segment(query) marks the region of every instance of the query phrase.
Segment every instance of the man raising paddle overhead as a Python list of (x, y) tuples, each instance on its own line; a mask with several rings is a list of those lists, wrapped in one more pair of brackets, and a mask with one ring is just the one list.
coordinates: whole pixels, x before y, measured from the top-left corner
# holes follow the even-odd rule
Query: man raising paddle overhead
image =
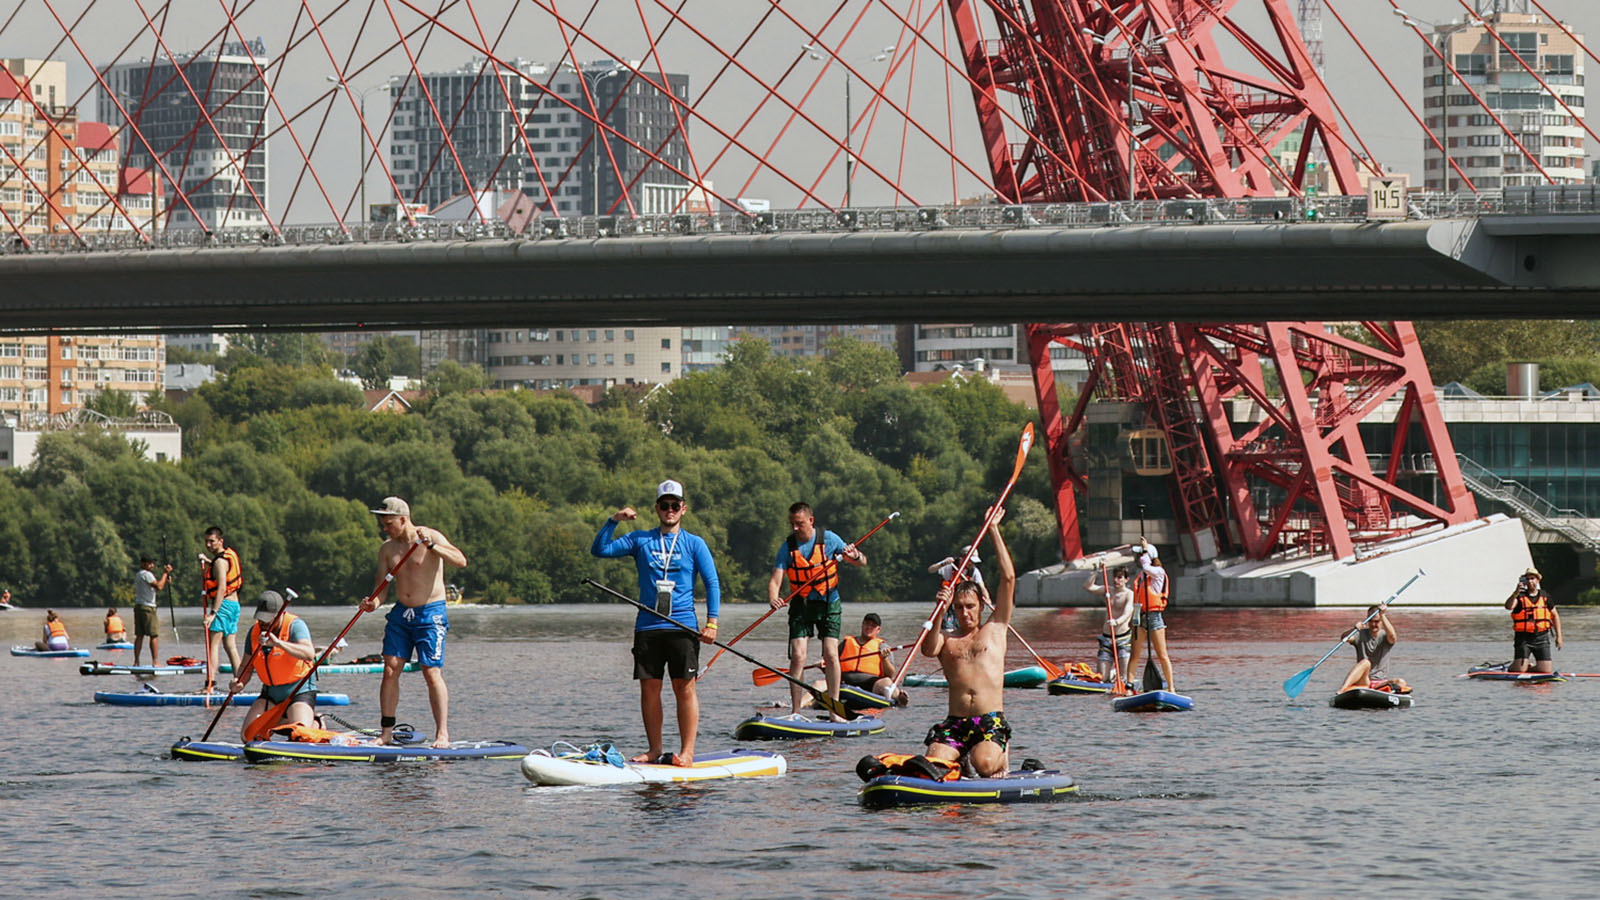
[(449, 748), (448, 719), (448, 690), (442, 674), (448, 621), (443, 570), (446, 564), (459, 568), (467, 566), (466, 556), (436, 529), (417, 526), (411, 521), (408, 503), (399, 497), (388, 497), (373, 511), (386, 538), (379, 551), (374, 595), (362, 602), (362, 610), (372, 612), (382, 605), (386, 591), (380, 590), (388, 573), (399, 563), (414, 542), (423, 544), (394, 574), (393, 588), (396, 604), (388, 615), (383, 645), (384, 669), (380, 691), (380, 743), (391, 744), (399, 696), (400, 676), (414, 649), (426, 683), (435, 724), (434, 748)]
[[(711, 552), (703, 539), (680, 528), (687, 509), (683, 486), (671, 478), (658, 485), (655, 509), (660, 526), (612, 538), (618, 523), (637, 519), (637, 510), (625, 506), (609, 517), (592, 542), (591, 553), (600, 558), (631, 556), (635, 560), (641, 598), (657, 612), (640, 611), (636, 618), (633, 644), (634, 678), (640, 683), (642, 713), (649, 750), (630, 761), (688, 766), (693, 762), (699, 715), (696, 681), (699, 665), (699, 644), (715, 641), (720, 603), (720, 583)], [(674, 692), (681, 749), (676, 755), (662, 752), (663, 708), (661, 698), (663, 674), (670, 674)], [(694, 584), (697, 576), (706, 589), (707, 626), (701, 630), (694, 606)], [(699, 641), (684, 628), (699, 632)]]
[(1012, 733), (1003, 713), (1003, 682), (1009, 623), (1014, 607), (1015, 568), (999, 527), (1005, 511), (997, 510), (987, 531), (992, 537), (1000, 575), (990, 619), (979, 625), (984, 601), (983, 589), (972, 580), (940, 588), (940, 601), (950, 595), (958, 630), (949, 636), (934, 628), (927, 631), (921, 643), (921, 654), (938, 659), (948, 684), (948, 717), (930, 728), (925, 739), (927, 758), (969, 763), (980, 778), (1002, 775), (1008, 770), (1008, 744)]

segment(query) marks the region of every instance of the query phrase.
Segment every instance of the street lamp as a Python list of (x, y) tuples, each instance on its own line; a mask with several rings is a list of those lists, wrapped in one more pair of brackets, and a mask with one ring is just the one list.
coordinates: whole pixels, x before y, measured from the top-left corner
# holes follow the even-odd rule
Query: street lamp
[[(366, 119), (365, 114), (365, 99), (371, 94), (381, 90), (389, 90), (395, 82), (401, 80), (399, 76), (390, 76), (385, 82), (362, 89), (354, 90), (358, 97), (359, 122), (357, 128), (358, 151), (359, 167), (358, 171), (359, 185), (359, 222), (364, 224), (367, 220), (366, 188), (367, 149), (364, 131)], [(327, 75), (324, 81), (347, 86), (343, 80), (332, 75)], [(405, 216), (397, 215), (396, 221)], [(397, 198), (400, 202), (404, 202), (403, 198)]]
[[(1136, 52), (1148, 54), (1165, 44), (1179, 29), (1171, 27), (1145, 42), (1138, 41), (1127, 31), (1123, 32), (1127, 39), (1127, 95), (1129, 142), (1128, 167), (1128, 202), (1135, 201), (1137, 168), (1136, 151), (1138, 141), (1135, 131), (1135, 125), (1140, 118), (1136, 104), (1134, 85), (1134, 56)], [(1082, 33), (1095, 43), (1109, 50), (1111, 34), (1101, 35), (1089, 28), (1083, 28)]]
[(1454, 77), (1450, 72), (1450, 51), (1449, 38), (1459, 31), (1482, 24), (1482, 19), (1472, 15), (1462, 22), (1444, 26), (1416, 17), (1399, 8), (1392, 8), (1390, 12), (1401, 19), (1404, 24), (1414, 29), (1425, 27), (1432, 29), (1439, 42), (1430, 41), (1441, 61), (1441, 119), (1442, 179), (1445, 192), (1453, 190), (1451, 170), (1452, 163), (1448, 140), (1449, 106), (1449, 89)]
[[(853, 124), (851, 98), (851, 88), (852, 76), (850, 70), (846, 65), (844, 75), (844, 109), (846, 125), (844, 136), (846, 193), (845, 198), (845, 208), (853, 206), (853, 171), (855, 162), (852, 145), (852, 130)], [(823, 49), (808, 43), (802, 45), (801, 49), (813, 60), (822, 60)], [(874, 62), (886, 60), (896, 50), (896, 45), (890, 45), (883, 48), (869, 59)], [(834, 58), (838, 59), (837, 55), (830, 51), (825, 51)]]
[[(591, 157), (591, 177), (592, 215), (598, 217), (599, 213), (599, 170), (600, 150), (599, 141), (604, 140), (609, 151), (609, 140), (600, 126), (600, 120), (598, 92), (601, 82), (607, 78), (628, 72), (626, 68), (618, 64), (609, 70), (597, 74), (593, 79), (590, 90), (596, 114), (592, 122), (593, 138), (590, 142)], [(583, 77), (584, 73), (580, 71), (579, 78)], [(619, 180), (619, 194), (622, 187)]]

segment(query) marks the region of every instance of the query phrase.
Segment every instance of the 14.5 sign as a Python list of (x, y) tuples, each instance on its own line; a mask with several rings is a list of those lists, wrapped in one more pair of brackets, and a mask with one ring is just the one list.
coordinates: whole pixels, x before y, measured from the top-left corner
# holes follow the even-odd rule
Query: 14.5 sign
[(1372, 179), (1368, 182), (1367, 199), (1367, 220), (1403, 219), (1407, 218), (1407, 199), (1408, 179), (1403, 176), (1388, 176)]

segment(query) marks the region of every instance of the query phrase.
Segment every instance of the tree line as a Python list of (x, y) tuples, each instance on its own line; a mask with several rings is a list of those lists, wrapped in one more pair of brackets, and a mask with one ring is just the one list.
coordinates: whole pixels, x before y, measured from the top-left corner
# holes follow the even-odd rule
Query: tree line
[[(447, 575), (471, 599), (497, 603), (587, 602), (601, 599), (579, 582), (587, 576), (632, 590), (632, 563), (594, 559), (588, 546), (608, 515), (626, 504), (644, 511), (639, 527), (650, 527), (655, 484), (669, 477), (684, 483), (691, 509), (684, 526), (708, 540), (728, 598), (762, 600), (792, 501), (812, 504), (819, 524), (852, 541), (894, 510), (902, 515), (864, 546), (872, 564), (849, 574), (848, 596), (873, 602), (929, 598), (936, 584), (925, 568), (971, 541), (985, 508), (1008, 474), (1020, 430), (1033, 414), (978, 377), (915, 389), (905, 383), (893, 352), (854, 341), (837, 341), (824, 358), (779, 358), (764, 340), (733, 344), (724, 366), (663, 385), (613, 388), (594, 409), (565, 392), (485, 391), (481, 371), (448, 363), (429, 375), (428, 389), (409, 414), (367, 412), (359, 389), (338, 381), (325, 363), (299, 365), (294, 344), (278, 352), (242, 354), (220, 377), (177, 403), (155, 394), (145, 402), (170, 414), (185, 430), (182, 462), (147, 462), (126, 439), (90, 430), (44, 434), (34, 464), (0, 476), (0, 543), (0, 581), (25, 606), (102, 606), (129, 603), (141, 554), (174, 564), (178, 604), (197, 603), (202, 532), (216, 524), (242, 556), (247, 597), (264, 588), (292, 587), (311, 603), (349, 603), (372, 589), (380, 537), (370, 508), (391, 494), (409, 500), (415, 521), (443, 530), (468, 556), (469, 566)], [(1056, 528), (1042, 451), (1038, 447), (1011, 500), (1006, 533), (1022, 568), (1058, 562)], [(128, 402), (107, 395), (108, 408)]]

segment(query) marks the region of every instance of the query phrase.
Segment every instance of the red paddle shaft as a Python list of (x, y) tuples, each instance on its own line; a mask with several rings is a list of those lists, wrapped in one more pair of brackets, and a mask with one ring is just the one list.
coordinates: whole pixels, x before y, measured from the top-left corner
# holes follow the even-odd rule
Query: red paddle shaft
[[(241, 685), (247, 681), (255, 658), (261, 652), (261, 642), (257, 641), (251, 652), (241, 664), (240, 671), (235, 674)], [(230, 690), (201, 738), (202, 742), (207, 741), (227, 708), (236, 692)], [(291, 589), (284, 602), (268, 627), (268, 631), (275, 633), (277, 627), (292, 600), (298, 597)]]

